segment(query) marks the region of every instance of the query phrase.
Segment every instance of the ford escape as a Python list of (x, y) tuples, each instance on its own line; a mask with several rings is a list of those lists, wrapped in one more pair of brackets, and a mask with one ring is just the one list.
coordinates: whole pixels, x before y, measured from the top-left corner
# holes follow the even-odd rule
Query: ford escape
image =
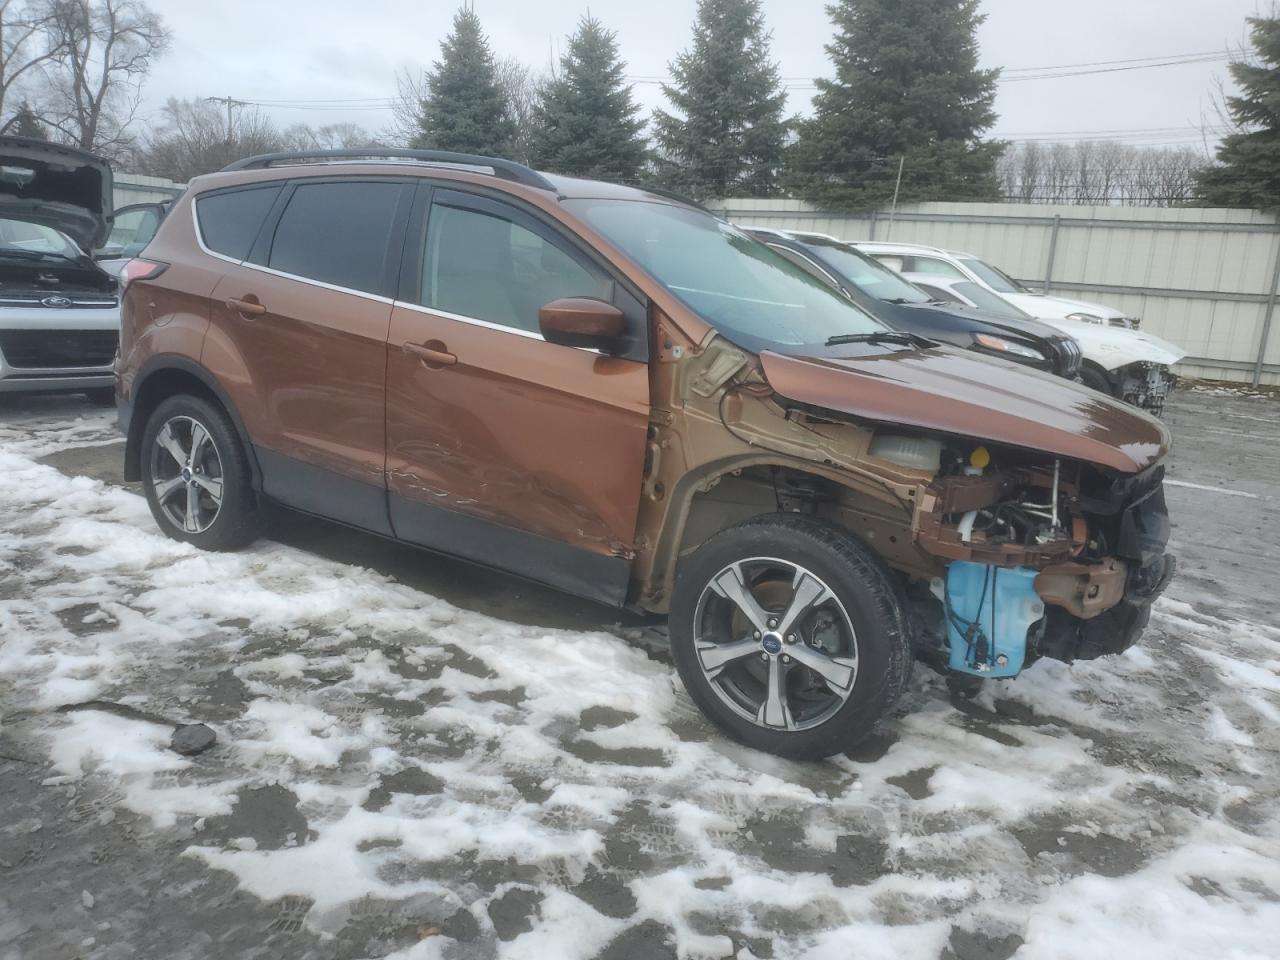
[(254, 157), (192, 182), (140, 256), (126, 266), (117, 386), (128, 477), (142, 480), (155, 520), (169, 536), (209, 549), (241, 548), (258, 536), (261, 505), (267, 500), (614, 604), (668, 615), (674, 659), (692, 699), (732, 737), (789, 757), (816, 757), (847, 749), (865, 736), (903, 690), (916, 657), (959, 679), (1010, 677), (1041, 656), (1068, 661), (1121, 651), (1137, 639), (1172, 571), (1161, 475), (1170, 435), (1156, 419), (1049, 373), (927, 342), (882, 325), (845, 297), (734, 227), (675, 197), (548, 175), (503, 160), (407, 150), (378, 159), (359, 152)]

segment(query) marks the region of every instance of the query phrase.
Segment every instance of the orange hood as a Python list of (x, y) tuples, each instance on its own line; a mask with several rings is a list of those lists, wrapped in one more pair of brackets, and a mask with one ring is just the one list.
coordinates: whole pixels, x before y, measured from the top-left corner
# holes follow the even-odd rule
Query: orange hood
[(796, 358), (764, 351), (760, 358), (765, 376), (777, 395), (799, 403), (843, 413), (857, 418), (924, 429), (1033, 450), (1137, 474), (1158, 461), (1170, 449), (1170, 434), (1161, 422), (1134, 407), (1067, 380), (1004, 361), (991, 360), (960, 351), (943, 348), (852, 358)]

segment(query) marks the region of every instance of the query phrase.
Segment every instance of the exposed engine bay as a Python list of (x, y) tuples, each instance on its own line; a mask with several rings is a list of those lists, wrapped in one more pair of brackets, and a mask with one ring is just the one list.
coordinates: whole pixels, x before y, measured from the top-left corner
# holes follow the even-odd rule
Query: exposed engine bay
[(1069, 662), (1121, 652), (1137, 640), (1149, 617), (1149, 607), (1171, 578), (1175, 560), (1164, 553), (1169, 531), (1160, 464), (1134, 476), (1120, 478), (1089, 466), (1055, 459), (1051, 470), (1008, 451), (995, 460), (985, 446), (973, 446), (965, 459), (963, 447), (943, 447), (939, 473), (920, 499), (913, 529), (914, 540), (927, 552), (951, 561), (945, 579), (934, 578), (930, 595), (940, 607), (947, 640), (949, 669), (987, 676), (1011, 676), (1040, 655)]
[(765, 513), (800, 513), (842, 527), (868, 545), (899, 578), (914, 616), (916, 656), (953, 674), (1008, 678), (1041, 656), (1069, 662), (1121, 652), (1139, 639), (1150, 608), (1173, 574), (1174, 559), (1164, 553), (1169, 527), (1162, 486), (1167, 433), (1158, 422), (1120, 407), (1083, 402), (1073, 384), (1046, 379), (1042, 390), (1058, 394), (1037, 405), (970, 408), (948, 396), (956, 385), (943, 381), (939, 396), (917, 405), (921, 382), (876, 375), (863, 386), (847, 376), (856, 359), (825, 365), (766, 354), (759, 364), (719, 340), (704, 352), (662, 351), (655, 386), (641, 526), (661, 533), (637, 542), (638, 606), (663, 611), (678, 561), (717, 531)]

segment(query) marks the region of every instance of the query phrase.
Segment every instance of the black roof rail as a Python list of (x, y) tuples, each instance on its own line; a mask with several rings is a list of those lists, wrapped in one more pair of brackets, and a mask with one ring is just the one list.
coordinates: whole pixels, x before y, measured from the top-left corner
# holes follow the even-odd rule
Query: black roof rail
[(302, 161), (396, 159), (466, 167), (477, 166), (490, 168), (495, 176), (534, 188), (555, 191), (555, 186), (545, 177), (527, 166), (505, 159), (447, 151), (372, 147), (364, 148), (294, 151), (263, 154), (240, 159), (222, 168), (223, 172), (267, 168), (279, 163)]
[(640, 186), (638, 189), (666, 199), (675, 201), (713, 215), (717, 216), (714, 212), (700, 202), (678, 192), (664, 188), (651, 186)]

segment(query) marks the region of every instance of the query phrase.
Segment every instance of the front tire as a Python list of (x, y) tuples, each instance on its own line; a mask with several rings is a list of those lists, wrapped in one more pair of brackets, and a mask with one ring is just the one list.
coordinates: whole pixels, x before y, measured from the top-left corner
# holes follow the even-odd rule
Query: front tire
[(809, 518), (786, 513), (757, 517), (714, 535), (680, 566), (673, 596), (670, 631), (674, 660), (688, 692), (705, 714), (731, 737), (751, 747), (793, 759), (816, 759), (851, 749), (871, 733), (905, 687), (911, 666), (910, 631), (901, 594), (883, 563), (846, 530)]
[(1079, 375), (1081, 382), (1088, 387), (1109, 396), (1115, 396), (1115, 390), (1108, 376), (1100, 369), (1089, 364), (1085, 364), (1080, 367)]
[(162, 401), (151, 414), (143, 433), (141, 458), (144, 490), (153, 516), (165, 535), (207, 550), (228, 551), (246, 546), (258, 537), (261, 527), (260, 511), (253, 489), (248, 459), (232, 422), (222, 409), (204, 398), (179, 394)]

